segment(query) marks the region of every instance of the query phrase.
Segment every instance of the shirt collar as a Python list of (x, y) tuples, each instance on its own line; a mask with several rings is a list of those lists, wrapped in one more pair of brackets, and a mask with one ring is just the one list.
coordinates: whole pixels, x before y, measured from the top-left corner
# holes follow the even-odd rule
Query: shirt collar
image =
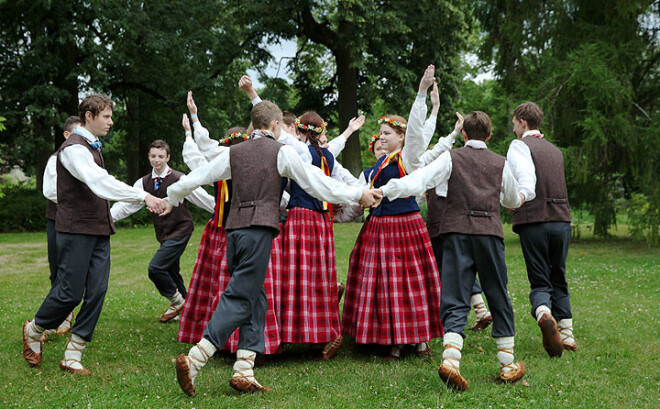
[(256, 139), (262, 137), (269, 137), (275, 140), (274, 135), (271, 131), (259, 129), (255, 129), (251, 134), (251, 138)]
[(92, 143), (98, 140), (99, 139), (95, 136), (88, 130), (82, 126), (79, 126), (75, 128), (73, 132), (81, 136), (89, 142)]
[(469, 146), (474, 149), (488, 149), (486, 144), (484, 141), (478, 140), (469, 139), (465, 144), (465, 146)]
[(152, 179), (155, 178), (160, 177), (164, 177), (168, 175), (170, 171), (170, 168), (167, 164), (161, 174), (156, 174), (155, 168), (154, 170), (152, 167)]
[(538, 135), (536, 134), (541, 135), (541, 133), (540, 131), (536, 129), (537, 130), (529, 130), (523, 133), (522, 138), (523, 138), (527, 137), (525, 136)]

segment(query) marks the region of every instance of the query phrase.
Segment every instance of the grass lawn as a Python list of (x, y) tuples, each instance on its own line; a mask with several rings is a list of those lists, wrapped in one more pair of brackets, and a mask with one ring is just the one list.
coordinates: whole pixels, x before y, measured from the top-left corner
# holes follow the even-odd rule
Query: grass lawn
[[(517, 331), (515, 353), (528, 366), (524, 381), (507, 386), (494, 382), (499, 370), (490, 331), (467, 335), (460, 369), (473, 390), (462, 394), (447, 390), (436, 373), (441, 361), (442, 339), (431, 340), (434, 357), (425, 360), (410, 355), (398, 362), (388, 362), (347, 340), (334, 360), (317, 363), (308, 357), (305, 346), (288, 346), (282, 356), (268, 360), (264, 366), (257, 369), (258, 380), (275, 391), (264, 395), (239, 395), (228, 385), (233, 359), (216, 355), (196, 379), (197, 398), (186, 397), (177, 385), (173, 361), (176, 355), (189, 350), (189, 346), (176, 342), (177, 324), (160, 324), (157, 319), (168, 305), (147, 277), (147, 265), (157, 246), (152, 228), (122, 229), (112, 239), (112, 266), (108, 294), (94, 338), (83, 354), (83, 363), (94, 375), (88, 378), (64, 374), (58, 367), (67, 339), (55, 336), (45, 346), (42, 366), (31, 369), (22, 357), (21, 325), (24, 320), (33, 318), (49, 289), (45, 233), (0, 235), (0, 328), (5, 336), (0, 339), (0, 407), (53, 407), (106, 408), (110, 407), (195, 408), (219, 407), (356, 408), (395, 407), (399, 408), (500, 407), (643, 408), (660, 407), (660, 313), (660, 251), (620, 238), (602, 242), (586, 237), (572, 244), (567, 263), (576, 337), (580, 350), (557, 359), (549, 359), (542, 347), (539, 329), (529, 312), (528, 284), (519, 242), (509, 226), (505, 226), (510, 295), (514, 306)], [(338, 276), (344, 282), (348, 267), (348, 258), (361, 224), (352, 223), (335, 226)], [(203, 226), (198, 226), (180, 263), (185, 279), (189, 282)], [(469, 325), (475, 321), (471, 312)]]

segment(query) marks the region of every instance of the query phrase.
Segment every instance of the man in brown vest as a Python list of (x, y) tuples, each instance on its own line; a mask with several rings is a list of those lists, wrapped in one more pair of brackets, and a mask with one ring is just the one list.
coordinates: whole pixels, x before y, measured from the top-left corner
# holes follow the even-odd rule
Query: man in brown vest
[(493, 319), (492, 335), (495, 339), (498, 347), (497, 357), (500, 364), (500, 379), (507, 382), (517, 381), (525, 374), (525, 365), (521, 362), (514, 362), (514, 314), (507, 290), (507, 269), (505, 263), (503, 233), (500, 218), (500, 204), (510, 208), (518, 208), (525, 198), (518, 190), (518, 185), (504, 158), (488, 150), (485, 142), (491, 137), (491, 123), (487, 113), (476, 111), (465, 116), (462, 132), (467, 146), (446, 152), (430, 164), (403, 178), (392, 180), (382, 188), (382, 195), (391, 199), (419, 194), (442, 183), (447, 183), (447, 193), (444, 212), (439, 233), (444, 235), (444, 242), (442, 266), (441, 317), (445, 331), (444, 340), (443, 363), (437, 372), (448, 386), (460, 390), (469, 390), (467, 381), (460, 373), (460, 359), (473, 285), (477, 272), (490, 307)]
[(317, 198), (332, 203), (349, 204), (359, 200), (365, 206), (373, 206), (377, 194), (348, 186), (325, 176), (319, 168), (303, 163), (298, 154), (292, 147), (277, 142), (281, 131), (282, 111), (270, 101), (262, 101), (253, 107), (252, 120), (255, 130), (249, 140), (221, 151), (209, 164), (196, 169), (168, 188), (168, 212), (195, 188), (219, 180), (232, 179), (233, 189), (231, 208), (227, 221), (227, 260), (231, 278), (199, 343), (190, 349), (188, 355), (180, 354), (176, 360), (177, 379), (182, 390), (188, 395), (195, 396), (193, 382), (199, 371), (226, 341), (236, 328), (240, 328), (237, 355), (233, 376), (228, 383), (239, 392), (264, 392), (271, 391), (256, 380), (253, 370), (256, 353), (263, 353), (266, 298), (263, 285), (269, 261), (273, 238), (279, 233), (279, 206), (282, 177), (291, 177), (307, 192)]
[[(173, 320), (181, 314), (187, 296), (187, 292), (183, 278), (180, 273), (180, 267), (179, 260), (185, 250), (194, 228), (193, 220), (187, 205), (188, 201), (209, 212), (214, 213), (215, 199), (200, 187), (191, 193), (182, 204), (166, 217), (160, 217), (156, 214), (151, 214), (157, 239), (161, 245), (149, 263), (148, 275), (161, 295), (169, 300), (170, 305), (160, 317), (160, 322), (166, 323)], [(183, 173), (172, 169), (167, 165), (170, 158), (170, 147), (164, 140), (157, 140), (151, 143), (148, 156), (152, 171), (137, 180), (133, 186), (159, 198), (166, 197), (167, 187), (177, 182)], [(114, 223), (142, 209), (143, 203), (116, 202), (110, 210)]]
[(571, 232), (570, 220), (570, 207), (568, 201), (562, 153), (538, 131), (543, 118), (543, 113), (539, 106), (531, 101), (518, 106), (513, 113), (513, 129), (518, 138), (511, 143), (507, 156), (513, 172), (528, 197), (524, 205), (513, 212), (513, 231), (519, 234), (531, 289), (529, 297), (532, 307), (531, 313), (536, 318), (542, 334), (544, 348), (551, 357), (560, 357), (564, 349), (576, 351), (577, 347), (573, 334), (569, 292), (566, 277), (565, 261), (567, 256)]
[[(46, 205), (46, 221), (47, 243), (48, 260), (49, 264), (51, 288), (55, 285), (58, 267), (57, 260), (57, 250), (55, 222), (57, 211), (57, 204), (56, 200), (57, 190), (57, 173), (56, 169), (57, 157), (57, 151), (52, 154), (47, 163), (44, 173), (42, 184), (42, 192), (46, 198), (53, 198), (53, 200), (48, 199)], [(46, 337), (51, 334), (63, 335), (69, 332), (71, 328), (73, 320), (73, 312), (71, 312), (60, 326), (55, 330), (49, 330), (45, 332)], [(65, 122), (63, 134), (65, 141), (72, 134), (74, 129), (80, 125), (80, 120), (78, 116), (69, 116)]]
[(85, 300), (76, 318), (64, 356), (59, 365), (61, 369), (75, 374), (90, 375), (90, 371), (81, 365), (82, 352), (87, 342), (91, 341), (94, 329), (100, 315), (107, 288), (110, 266), (110, 235), (116, 233), (111, 218), (108, 200), (138, 202), (144, 201), (149, 208), (160, 213), (164, 210), (164, 203), (153, 196), (124, 184), (108, 174), (105, 169), (98, 136), (106, 135), (112, 123), (113, 102), (106, 95), (94, 94), (84, 98), (79, 107), (81, 124), (59, 149), (57, 159), (57, 210), (55, 226), (56, 231), (58, 272), (55, 285), (49, 292), (32, 321), (25, 321), (23, 328), (23, 356), (31, 366), (38, 366), (42, 360), (42, 337), (45, 330), (57, 328), (81, 301)]

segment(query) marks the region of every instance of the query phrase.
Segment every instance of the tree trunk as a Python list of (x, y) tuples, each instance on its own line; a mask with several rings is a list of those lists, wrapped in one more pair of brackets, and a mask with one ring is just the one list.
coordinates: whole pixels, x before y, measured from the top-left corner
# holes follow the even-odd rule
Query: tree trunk
[[(357, 86), (358, 70), (351, 64), (353, 63), (350, 50), (340, 45), (334, 53), (337, 67), (338, 89), (338, 105), (340, 132), (346, 129), (351, 118), (356, 117), (358, 113), (357, 94)], [(357, 177), (363, 169), (359, 136), (359, 132), (356, 132), (348, 141), (342, 155), (342, 165)], [(341, 24), (339, 32), (345, 32), (346, 28), (342, 29)]]
[(127, 108), (127, 117), (128, 123), (125, 129), (127, 129), (126, 136), (124, 156), (126, 163), (127, 180), (130, 185), (141, 176), (140, 169), (140, 122), (140, 116), (141, 112), (140, 105), (140, 97), (136, 95), (128, 97), (126, 106)]

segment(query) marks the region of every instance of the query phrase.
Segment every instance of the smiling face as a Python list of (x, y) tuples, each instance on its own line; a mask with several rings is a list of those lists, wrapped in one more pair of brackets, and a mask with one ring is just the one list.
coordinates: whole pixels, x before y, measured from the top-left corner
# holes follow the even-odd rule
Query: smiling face
[(151, 166), (155, 169), (156, 174), (160, 175), (164, 170), (170, 158), (170, 156), (165, 149), (152, 147), (149, 152), (148, 156)]
[[(402, 149), (405, 136), (405, 134), (397, 132), (396, 130), (389, 125), (385, 124), (381, 124), (380, 129), (380, 140), (382, 148), (388, 153), (391, 153), (396, 151)], [(375, 154), (375, 147), (374, 152)]]
[(85, 114), (86, 122), (84, 126), (89, 131), (96, 136), (105, 136), (108, 132), (110, 128), (113, 124), (112, 117), (112, 108), (108, 107), (99, 112), (97, 116), (93, 117), (91, 111), (87, 111)]

